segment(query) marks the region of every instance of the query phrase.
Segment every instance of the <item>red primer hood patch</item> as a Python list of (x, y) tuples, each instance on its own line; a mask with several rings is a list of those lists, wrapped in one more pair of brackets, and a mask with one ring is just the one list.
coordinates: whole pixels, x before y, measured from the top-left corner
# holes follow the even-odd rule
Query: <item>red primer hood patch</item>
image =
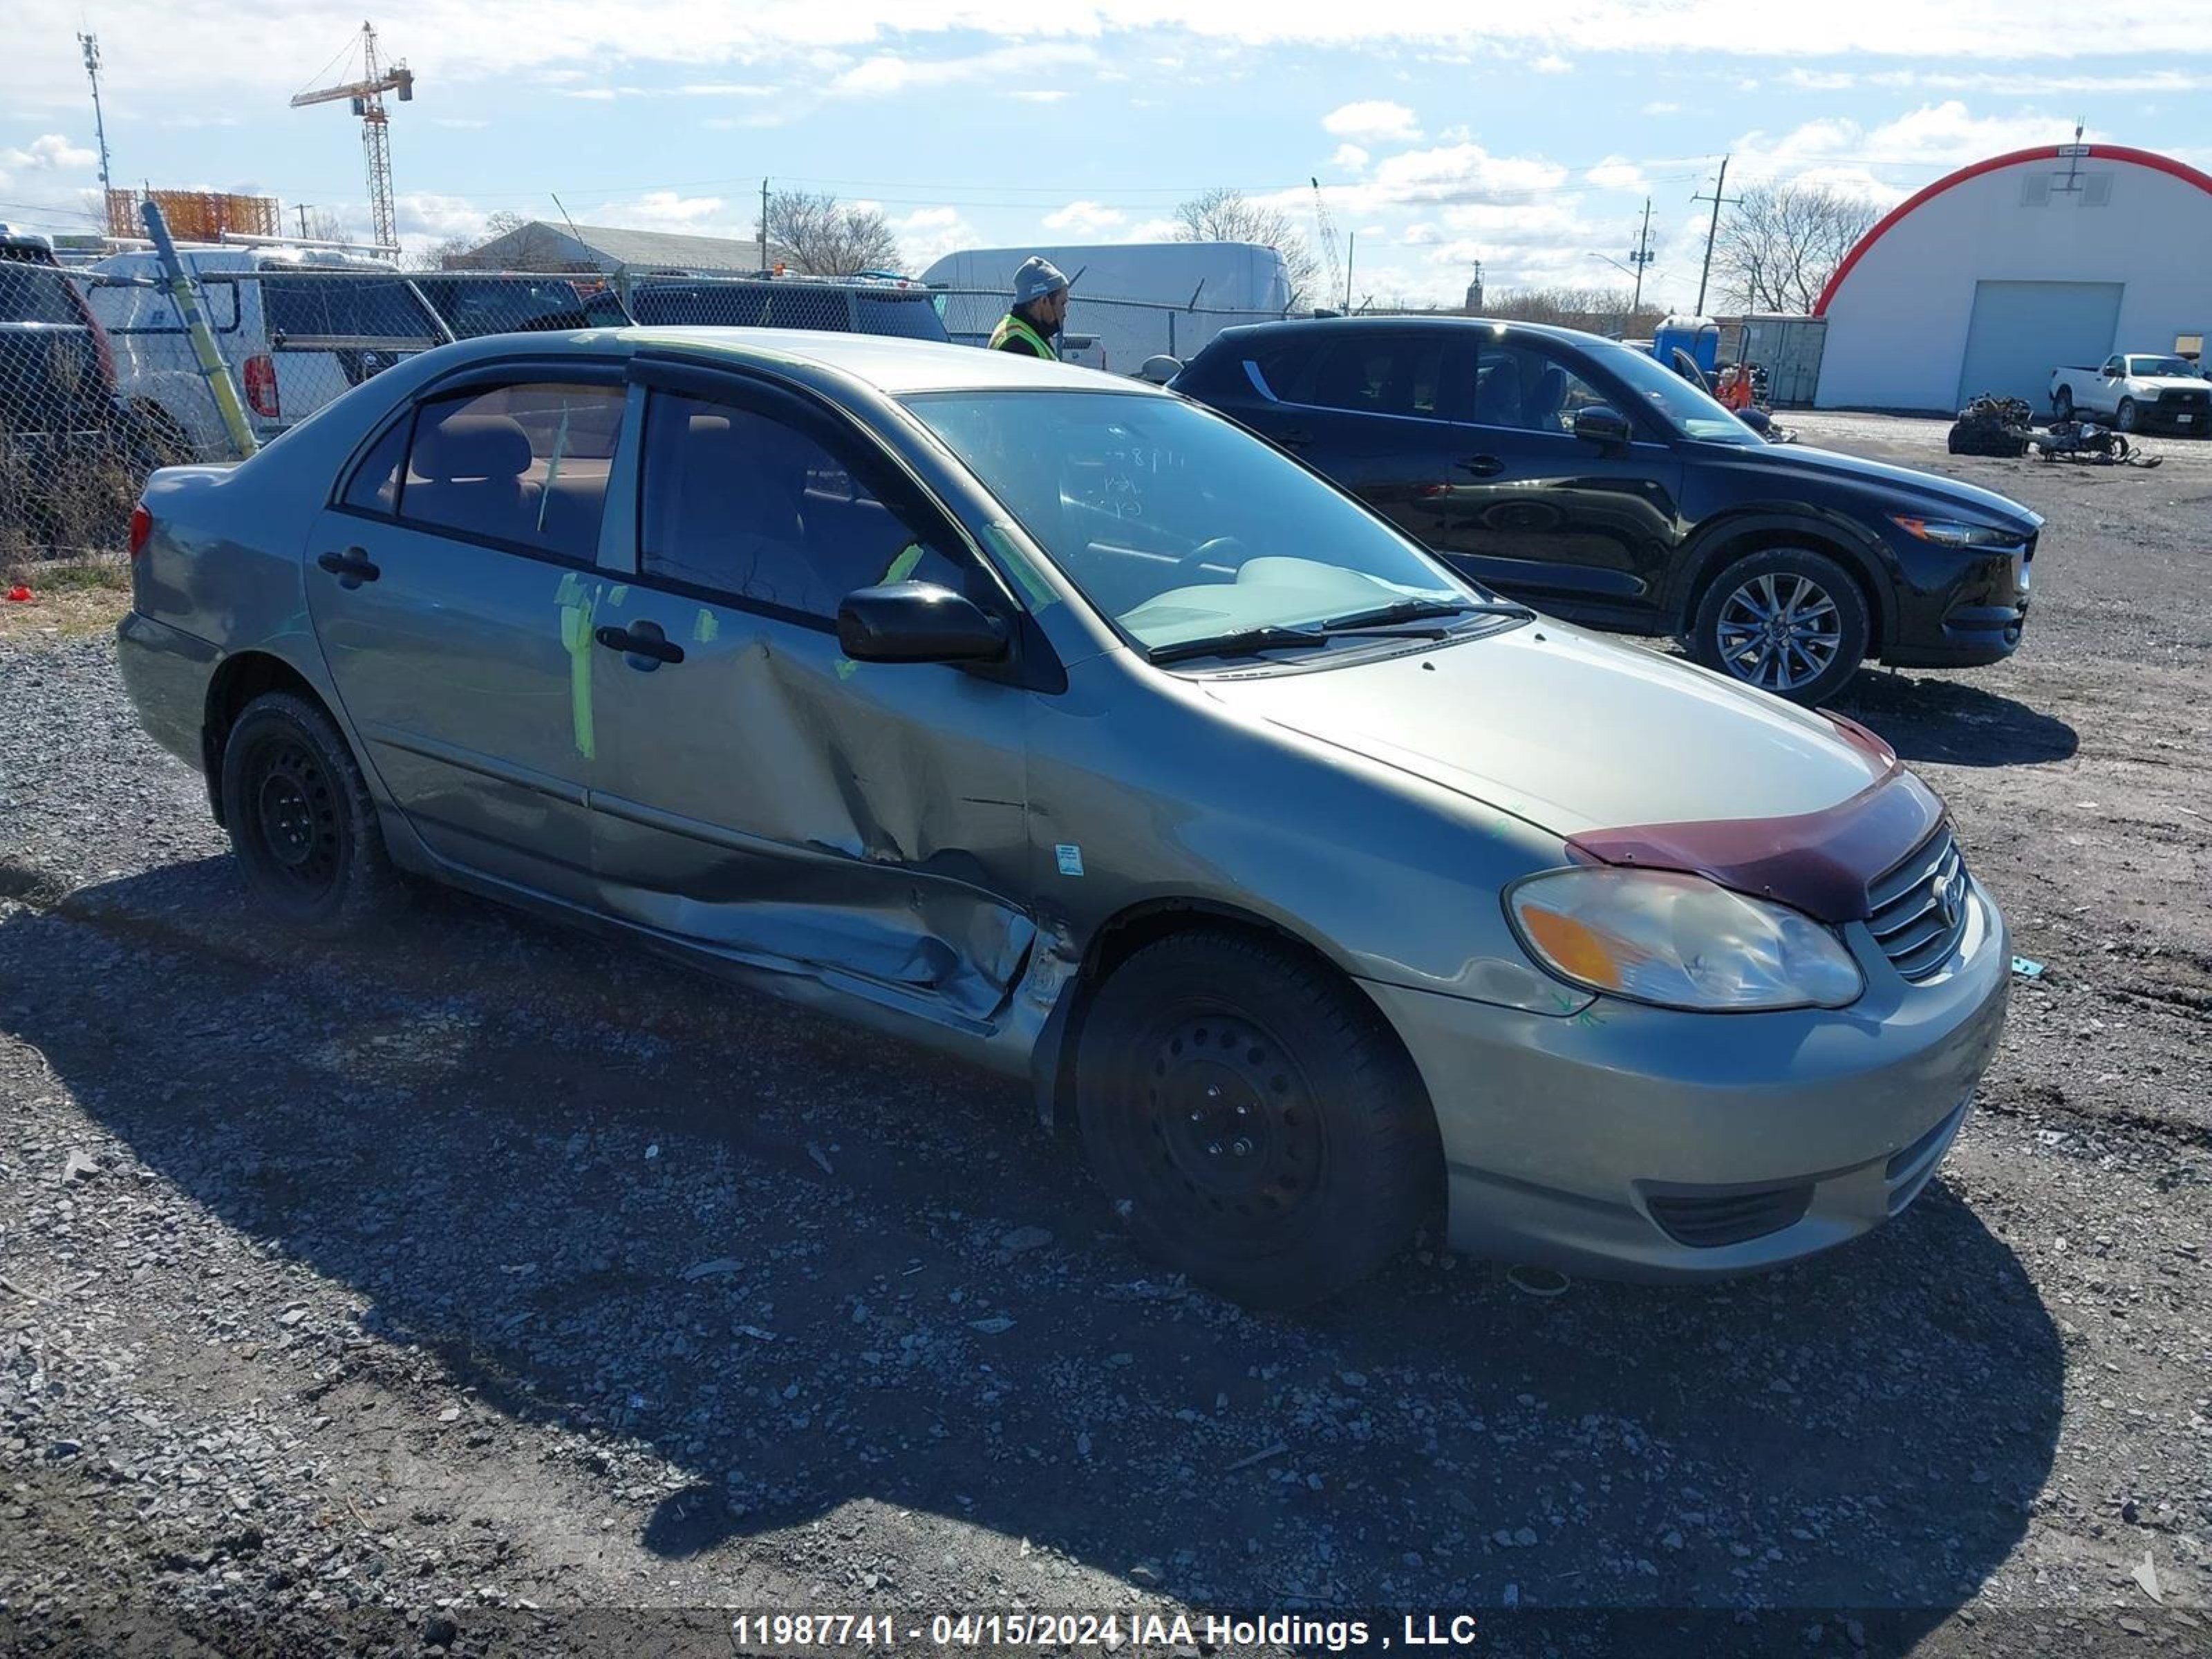
[(1933, 793), (1903, 765), (1886, 743), (1857, 724), (1822, 710), (1845, 740), (1876, 757), (1883, 773), (1864, 789), (1831, 807), (1810, 813), (1775, 817), (1668, 823), (1584, 832), (1568, 840), (1571, 852), (1595, 863), (1699, 874), (1733, 890), (1776, 900), (1831, 924), (1865, 919), (1869, 913), (1869, 885), (1921, 845), (1944, 819), (1944, 807)]

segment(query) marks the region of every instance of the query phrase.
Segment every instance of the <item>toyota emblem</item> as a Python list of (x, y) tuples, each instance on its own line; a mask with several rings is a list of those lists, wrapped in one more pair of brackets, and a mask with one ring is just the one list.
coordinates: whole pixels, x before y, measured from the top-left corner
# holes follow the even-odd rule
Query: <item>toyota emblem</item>
[(1966, 889), (1966, 878), (1962, 867), (1954, 872), (1943, 887), (1939, 900), (1941, 915), (1947, 927), (1959, 925), (1965, 906)]

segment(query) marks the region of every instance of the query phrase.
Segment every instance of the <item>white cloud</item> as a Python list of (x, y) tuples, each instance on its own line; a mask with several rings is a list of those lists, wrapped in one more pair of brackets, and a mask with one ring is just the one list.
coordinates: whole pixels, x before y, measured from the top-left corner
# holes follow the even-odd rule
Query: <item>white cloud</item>
[(1612, 156), (1588, 170), (1583, 176), (1593, 187), (1605, 190), (1638, 191), (1645, 188), (1647, 181), (1640, 166), (1620, 156)]
[(671, 189), (649, 191), (626, 204), (615, 204), (613, 210), (621, 216), (615, 222), (643, 228), (696, 231), (723, 213), (726, 204), (718, 196), (686, 197)]
[(40, 173), (93, 167), (98, 161), (96, 151), (74, 144), (62, 134), (48, 133), (34, 138), (27, 148), (0, 150), (0, 160), (9, 166)]
[(1575, 66), (1570, 60), (1555, 53), (1547, 53), (1534, 59), (1531, 67), (1539, 73), (1550, 74), (1561, 74), (1571, 71)]
[(1127, 216), (1123, 212), (1090, 200), (1078, 200), (1044, 216), (1042, 222), (1047, 229), (1071, 233), (1079, 238), (1091, 238), (1124, 225)]
[(1093, 48), (1080, 43), (1042, 42), (1003, 47), (963, 58), (931, 58), (911, 53), (878, 53), (843, 71), (830, 82), (829, 91), (841, 95), (878, 95), (964, 83), (980, 80), (1031, 76), (1049, 69), (1088, 65), (1096, 59)]
[(1681, 106), (1678, 103), (1664, 100), (1652, 100), (1642, 106), (1642, 113), (1650, 116), (1662, 116), (1679, 112)]
[(1330, 158), (1330, 164), (1337, 168), (1355, 173), (1364, 171), (1370, 159), (1370, 152), (1358, 145), (1347, 143), (1339, 146)]
[(1323, 118), (1322, 125), (1325, 131), (1342, 138), (1370, 143), (1407, 143), (1416, 141), (1421, 137), (1413, 110), (1395, 101), (1370, 100), (1352, 102), (1340, 106)]
[(1065, 89), (1024, 88), (1013, 91), (1006, 94), (1011, 99), (1020, 101), (1044, 104), (1061, 101), (1072, 95)]
[(919, 208), (892, 222), (909, 271), (919, 273), (940, 257), (960, 249), (981, 245), (984, 240), (974, 226), (963, 218), (957, 207), (943, 206)]

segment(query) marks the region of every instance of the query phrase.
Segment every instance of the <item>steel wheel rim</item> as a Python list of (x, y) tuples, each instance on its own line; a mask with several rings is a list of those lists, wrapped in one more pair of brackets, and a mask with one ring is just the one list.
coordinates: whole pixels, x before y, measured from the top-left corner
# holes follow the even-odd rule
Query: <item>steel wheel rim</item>
[(1814, 683), (1834, 665), (1842, 650), (1843, 629), (1840, 610), (1832, 596), (1814, 579), (1794, 572), (1771, 572), (1750, 579), (1729, 595), (1719, 612), (1716, 635), (1720, 655), (1735, 678), (1762, 689), (1785, 693)]
[(303, 743), (282, 739), (264, 746), (257, 757), (249, 793), (257, 837), (267, 869), (287, 884), (313, 894), (325, 890), (336, 881), (343, 852), (343, 836), (336, 793), (321, 763)]
[(1321, 1112), (1304, 1069), (1274, 1037), (1255, 1022), (1215, 1009), (1186, 1007), (1156, 1026), (1157, 1037), (1146, 1049), (1139, 1157), (1176, 1209), (1179, 1228), (1202, 1233), (1219, 1243), (1258, 1243), (1271, 1236), (1309, 1202), (1321, 1186), (1328, 1151)]
[(2117, 422), (2119, 431), (2132, 432), (2136, 427), (2137, 416), (2137, 410), (2132, 402), (2124, 402), (2117, 412)]

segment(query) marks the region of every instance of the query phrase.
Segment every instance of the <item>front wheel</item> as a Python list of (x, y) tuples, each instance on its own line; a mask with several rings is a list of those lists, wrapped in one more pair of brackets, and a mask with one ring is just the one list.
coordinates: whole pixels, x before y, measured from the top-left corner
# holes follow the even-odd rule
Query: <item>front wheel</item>
[(1242, 1304), (1280, 1309), (1323, 1299), (1364, 1279), (1401, 1249), (1441, 1190), (1441, 1158), (1432, 1109), (1417, 1073), (1377, 1011), (1338, 975), (1279, 945), (1224, 931), (1180, 934), (1142, 948), (1102, 988), (1085, 1024), (1078, 1055), (1078, 1109), (1093, 1171), (1146, 1254)]
[(1864, 656), (1871, 633), (1867, 603), (1856, 580), (1832, 559), (1808, 549), (1781, 548), (1749, 556), (1724, 568), (1705, 592), (1688, 641), (1696, 660), (1741, 681), (1808, 706), (1828, 700), (1851, 679)]
[(2075, 406), (2070, 387), (2061, 386), (2053, 393), (2051, 401), (2054, 419), (2062, 422), (2072, 420), (2075, 416)]
[(2138, 419), (2137, 405), (2132, 398), (2124, 398), (2119, 402), (2116, 413), (2116, 424), (2118, 430), (2124, 433), (2133, 433), (2137, 429)]
[(225, 823), (249, 887), (261, 902), (301, 931), (331, 938), (355, 930), (387, 906), (399, 891), (365, 781), (344, 739), (325, 711), (293, 692), (271, 692), (249, 704), (231, 727), (223, 744), (221, 780)]

